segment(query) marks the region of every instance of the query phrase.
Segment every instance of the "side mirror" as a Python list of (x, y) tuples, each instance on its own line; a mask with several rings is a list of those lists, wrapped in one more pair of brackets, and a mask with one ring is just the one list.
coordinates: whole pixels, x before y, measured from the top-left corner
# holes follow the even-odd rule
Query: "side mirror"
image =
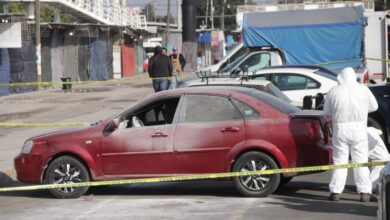
[(119, 127), (120, 122), (120, 118), (115, 118), (114, 120), (113, 118), (111, 125), (112, 123), (112, 127), (114, 131), (115, 130)]

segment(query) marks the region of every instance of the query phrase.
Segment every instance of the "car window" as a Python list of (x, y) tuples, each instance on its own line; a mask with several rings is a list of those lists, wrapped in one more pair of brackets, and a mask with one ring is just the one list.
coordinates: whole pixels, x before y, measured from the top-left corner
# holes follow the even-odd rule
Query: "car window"
[(229, 64), (227, 66), (223, 67), (222, 72), (231, 72), (235, 66), (243, 60), (247, 55), (247, 53), (245, 53), (243, 54), (235, 60)]
[(317, 82), (308, 77), (300, 75), (292, 74), (272, 74), (270, 81), (274, 83), (279, 89), (283, 91), (290, 90), (300, 90), (318, 88), (320, 87), (320, 84)]
[(319, 69), (313, 72), (316, 74), (332, 80), (337, 81), (337, 74), (331, 71), (324, 68), (320, 68), (322, 69)]
[(227, 63), (232, 63), (232, 62), (246, 53), (246, 47), (241, 47), (237, 52), (232, 55), (231, 56), (228, 60)]
[(267, 75), (258, 75), (260, 76), (255, 76), (251, 79), (258, 80), (267, 80)]
[(242, 118), (240, 113), (226, 97), (205, 95), (188, 95), (185, 102), (185, 106), (183, 114), (183, 122), (197, 122), (220, 121), (225, 121), (234, 120)]
[(121, 128), (126, 128), (135, 127), (134, 121), (143, 126), (150, 126), (168, 124), (172, 124), (180, 98), (181, 97), (172, 97), (164, 99), (155, 101), (141, 107), (134, 111), (127, 113), (125, 116), (121, 117)]
[(256, 53), (258, 54), (254, 54), (240, 64), (239, 68), (244, 72), (252, 72), (256, 70), (262, 69), (262, 68), (270, 66), (270, 63), (271, 57), (269, 53)]
[(274, 85), (275, 84), (270, 83), (266, 86), (266, 92), (275, 96), (289, 103), (292, 101), (278, 88)]
[(287, 102), (268, 94), (255, 90), (253, 90), (247, 94), (263, 102), (277, 110), (283, 113), (288, 114), (294, 113), (302, 111), (302, 110), (292, 105)]
[(231, 99), (236, 106), (244, 117), (246, 119), (252, 119), (259, 118), (260, 114), (254, 109), (246, 104), (240, 101), (235, 99)]

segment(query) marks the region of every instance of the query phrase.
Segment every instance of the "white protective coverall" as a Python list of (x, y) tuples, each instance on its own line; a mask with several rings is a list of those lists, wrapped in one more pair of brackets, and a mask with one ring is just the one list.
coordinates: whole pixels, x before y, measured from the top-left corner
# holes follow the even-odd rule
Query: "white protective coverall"
[[(369, 89), (364, 85), (357, 83), (355, 71), (352, 68), (348, 67), (343, 69), (337, 78), (339, 85), (331, 89), (327, 95), (324, 107), (324, 114), (332, 119), (333, 135), (332, 139), (333, 145), (333, 158), (334, 164), (348, 164), (349, 152), (351, 152), (352, 163), (363, 163), (368, 161), (368, 152), (367, 121), (368, 113), (377, 110), (378, 104), (375, 98)], [(354, 178), (358, 193), (372, 193), (372, 186), (369, 177), (370, 173), (368, 167), (362, 167), (360, 168), (354, 168)], [(335, 169), (332, 173), (331, 181), (329, 187), (331, 193), (342, 193), (345, 186), (348, 169)]]
[[(382, 133), (382, 131), (377, 129), (373, 127), (369, 127), (367, 128), (368, 138), (368, 142), (369, 150), (368, 157), (370, 161), (390, 161), (390, 155), (383, 141), (380, 136)], [(380, 171), (384, 168), (384, 164), (383, 166), (376, 166), (372, 168), (370, 175), (370, 180), (372, 184), (373, 191), (376, 191), (378, 183), (378, 179), (380, 175)]]

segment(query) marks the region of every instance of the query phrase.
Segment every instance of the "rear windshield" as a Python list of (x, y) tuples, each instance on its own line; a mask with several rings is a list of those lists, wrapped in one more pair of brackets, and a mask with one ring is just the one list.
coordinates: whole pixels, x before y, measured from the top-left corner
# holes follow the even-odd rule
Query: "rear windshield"
[(271, 106), (277, 110), (283, 113), (288, 114), (296, 113), (302, 111), (302, 110), (292, 105), (291, 104), (280, 99), (262, 92), (254, 90), (253, 90), (247, 94)]
[(291, 101), (282, 91), (273, 84), (271, 83), (270, 82), (267, 86), (267, 91), (265, 92), (267, 92), (286, 101), (290, 103)]
[(319, 69), (315, 71), (314, 70), (314, 74), (316, 74), (332, 80), (337, 81), (337, 74), (329, 70), (323, 69)]
[(288, 97), (281, 92), (278, 88), (271, 83), (269, 83), (269, 84), (265, 86), (261, 85), (243, 84), (233, 84), (235, 85), (229, 84), (211, 84), (193, 85), (189, 87), (209, 86), (235, 86), (240, 87), (251, 88), (256, 89), (262, 91), (279, 98), (285, 101), (290, 103), (291, 101)]

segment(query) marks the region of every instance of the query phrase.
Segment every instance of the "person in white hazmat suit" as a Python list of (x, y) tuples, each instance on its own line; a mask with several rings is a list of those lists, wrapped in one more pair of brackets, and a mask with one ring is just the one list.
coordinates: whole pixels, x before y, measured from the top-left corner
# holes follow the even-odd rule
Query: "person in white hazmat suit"
[[(368, 113), (377, 110), (378, 104), (375, 98), (371, 92), (366, 86), (359, 84), (356, 80), (356, 76), (355, 72), (352, 68), (348, 67), (343, 69), (341, 73), (337, 76), (338, 85), (331, 89), (327, 95), (324, 106), (324, 111), (326, 118), (331, 119), (332, 123), (333, 133), (332, 141), (333, 145), (333, 160), (334, 164), (347, 164), (351, 153), (352, 163), (364, 163), (368, 161), (368, 152), (367, 121)], [(361, 167), (359, 168), (354, 168), (354, 178), (358, 193), (361, 195), (360, 200), (367, 203), (371, 198), (372, 186), (369, 177), (370, 173), (368, 167)], [(333, 201), (339, 201), (345, 186), (348, 169), (333, 169), (331, 179), (329, 187), (331, 193), (329, 199)]]
[[(368, 155), (369, 161), (390, 161), (390, 155), (383, 141), (380, 136), (382, 133), (382, 131), (373, 127), (369, 127), (367, 128), (368, 138), (368, 142), (369, 150)], [(383, 166), (373, 166), (370, 175), (370, 180), (372, 184), (372, 190), (374, 193), (377, 192), (378, 188), (378, 180), (380, 175), (380, 171), (384, 168), (384, 164)]]

